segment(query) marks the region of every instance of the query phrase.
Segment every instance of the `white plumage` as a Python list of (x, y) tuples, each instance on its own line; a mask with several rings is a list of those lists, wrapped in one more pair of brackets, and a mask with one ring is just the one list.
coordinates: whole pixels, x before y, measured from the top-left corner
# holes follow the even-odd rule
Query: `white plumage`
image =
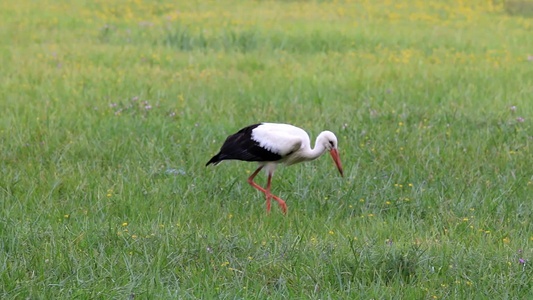
[(288, 154), (298, 150), (306, 145), (309, 146), (309, 135), (302, 129), (292, 125), (271, 123), (264, 123), (254, 129), (253, 129), (251, 138), (255, 141), (259, 143), (259, 145), (269, 151), (285, 156)]

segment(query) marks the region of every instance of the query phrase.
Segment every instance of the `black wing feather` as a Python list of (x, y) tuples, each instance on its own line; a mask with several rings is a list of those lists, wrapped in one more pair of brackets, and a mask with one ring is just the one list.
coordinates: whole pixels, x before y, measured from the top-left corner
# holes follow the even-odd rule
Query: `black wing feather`
[(281, 155), (270, 151), (260, 146), (259, 143), (252, 139), (252, 131), (263, 123), (259, 123), (244, 128), (232, 135), (228, 136), (220, 150), (206, 165), (206, 166), (212, 163), (217, 164), (223, 160), (260, 161), (276, 161), (282, 159)]

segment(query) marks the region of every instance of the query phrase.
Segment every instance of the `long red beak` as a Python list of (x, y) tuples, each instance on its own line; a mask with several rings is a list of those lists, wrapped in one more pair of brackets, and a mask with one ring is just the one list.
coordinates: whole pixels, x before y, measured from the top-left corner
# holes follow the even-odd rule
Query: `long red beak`
[(333, 149), (329, 151), (342, 177), (344, 177), (343, 172), (342, 165), (340, 159), (339, 154), (337, 149)]

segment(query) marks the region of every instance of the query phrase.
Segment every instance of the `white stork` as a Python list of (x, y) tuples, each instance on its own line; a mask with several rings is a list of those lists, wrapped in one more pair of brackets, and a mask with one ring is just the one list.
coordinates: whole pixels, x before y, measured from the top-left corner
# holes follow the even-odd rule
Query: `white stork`
[[(315, 148), (311, 148), (309, 135), (302, 129), (288, 124), (266, 123), (259, 123), (244, 128), (234, 134), (227, 137), (219, 152), (208, 161), (206, 165), (212, 164), (216, 165), (224, 160), (231, 160), (254, 161), (259, 162), (259, 167), (248, 179), (248, 183), (265, 194), (267, 202), (267, 214), (270, 210), (270, 201), (273, 197), (278, 203), (286, 215), (287, 207), (285, 201), (270, 193), (271, 181), (276, 165), (282, 163), (289, 165), (301, 162), (314, 160), (323, 154), (326, 150), (329, 151), (342, 177), (343, 171), (337, 147), (338, 143), (336, 136), (331, 131), (324, 131), (319, 134), (315, 143)], [(262, 188), (253, 181), (255, 177), (264, 167), (268, 173), (267, 189)]]

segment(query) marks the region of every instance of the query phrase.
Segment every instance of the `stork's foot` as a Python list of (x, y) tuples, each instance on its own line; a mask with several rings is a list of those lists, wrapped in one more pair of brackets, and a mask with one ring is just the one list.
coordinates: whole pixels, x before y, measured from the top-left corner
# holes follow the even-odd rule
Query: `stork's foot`
[(287, 214), (287, 206), (285, 202), (285, 201), (282, 200), (278, 198), (278, 200), (277, 200), (284, 214)]
[(271, 198), (274, 198), (279, 204), (284, 214), (287, 214), (287, 206), (284, 200), (281, 199), (276, 196), (269, 193), (268, 194), (265, 192), (267, 199), (267, 214), (271, 213), (270, 212), (271, 206)]

